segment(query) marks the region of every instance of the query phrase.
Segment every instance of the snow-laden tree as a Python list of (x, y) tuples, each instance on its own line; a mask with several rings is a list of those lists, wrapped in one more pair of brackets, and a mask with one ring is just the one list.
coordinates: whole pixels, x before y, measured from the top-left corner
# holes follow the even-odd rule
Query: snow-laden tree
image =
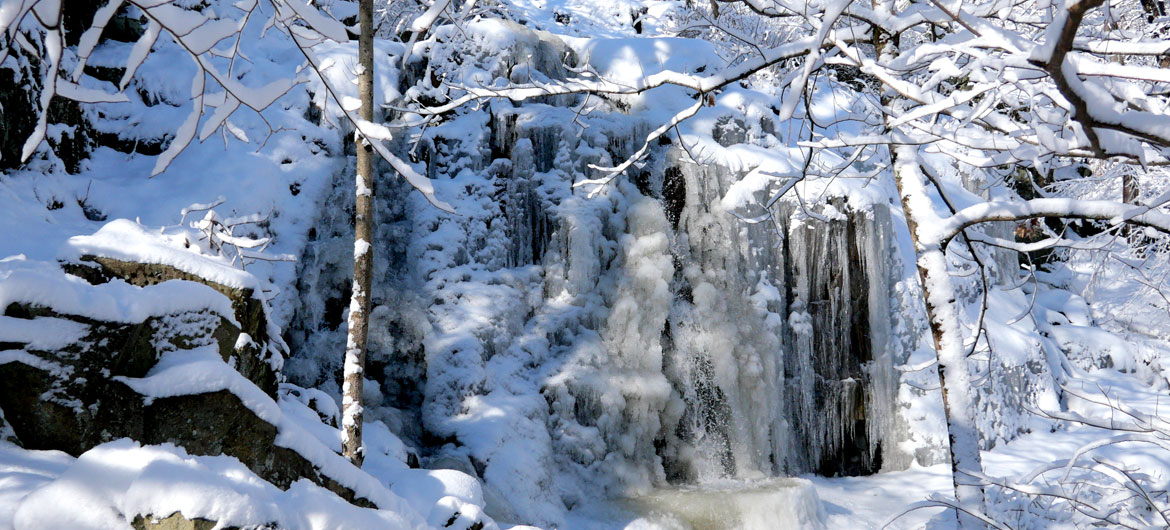
[[(360, 467), (364, 457), (362, 442), (363, 402), (362, 396), (364, 386), (373, 262), (372, 244), (373, 222), (373, 149), (370, 143), (359, 137), (354, 137), (358, 143), (356, 151), (355, 230), (354, 268), (344, 365), (342, 392), (342, 452), (349, 460)], [(357, 81), (359, 97), (358, 119), (372, 124), (374, 119), (373, 0), (359, 0), (359, 32)]]

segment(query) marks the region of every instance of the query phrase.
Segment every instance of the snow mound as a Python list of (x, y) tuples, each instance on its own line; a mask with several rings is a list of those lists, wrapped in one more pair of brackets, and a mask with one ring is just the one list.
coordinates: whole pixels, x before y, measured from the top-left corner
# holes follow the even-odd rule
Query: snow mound
[[(261, 479), (233, 458), (222, 456), (192, 456), (174, 445), (142, 446), (128, 439), (120, 439), (91, 449), (64, 467), (65, 457), (54, 457), (37, 475), (38, 480), (24, 483), (28, 488), (8, 520), (0, 517), (0, 525), (17, 529), (63, 528), (108, 530), (128, 528), (136, 516), (163, 518), (177, 512), (187, 519), (200, 518), (218, 522), (219, 527), (269, 525), (290, 530), (334, 528), (385, 528), (406, 529), (427, 528), (418, 515), (410, 510), (374, 510), (350, 505), (328, 491), (305, 480), (297, 481), (285, 492)], [(23, 461), (34, 462), (45, 459), (42, 454), (5, 445), (0, 447), (0, 477), (16, 471)], [(69, 499), (71, 509), (61, 510), (62, 499)], [(46, 483), (44, 475), (57, 475)]]
[(95, 286), (78, 277), (64, 274), (58, 264), (28, 260), (18, 256), (0, 260), (0, 308), (16, 303), (49, 308), (60, 314), (74, 315), (103, 321), (125, 323), (139, 323), (153, 316), (209, 310), (238, 326), (230, 301), (209, 286), (195, 282), (179, 280), (139, 288), (119, 279)]
[(109, 222), (92, 235), (72, 237), (63, 245), (58, 254), (59, 259), (69, 262), (76, 262), (85, 256), (101, 257), (146, 264), (171, 266), (179, 270), (231, 288), (257, 290), (261, 285), (256, 277), (243, 270), (233, 267), (229, 261), (221, 256), (206, 254), (199, 243), (199, 236), (190, 230), (178, 228), (163, 228), (155, 232), (142, 225), (126, 219), (119, 219)]

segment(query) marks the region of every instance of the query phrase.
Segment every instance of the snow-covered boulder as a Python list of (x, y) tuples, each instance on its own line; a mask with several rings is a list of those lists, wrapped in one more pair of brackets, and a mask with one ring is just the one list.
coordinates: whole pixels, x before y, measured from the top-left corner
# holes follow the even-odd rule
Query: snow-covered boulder
[(164, 352), (195, 348), (227, 349), (227, 354), (236, 355), (231, 342), (240, 333), (228, 300), (206, 286), (190, 281), (171, 282), (141, 289), (120, 281), (93, 286), (49, 263), (10, 261), (0, 271), (0, 394), (0, 406), (19, 439), (26, 447), (61, 450), (76, 455), (95, 445), (123, 436), (146, 439), (151, 428), (143, 398), (116, 378), (146, 376)]
[(121, 219), (109, 222), (93, 235), (72, 237), (59, 252), (59, 258), (65, 271), (95, 285), (118, 279), (137, 287), (148, 287), (172, 280), (180, 280), (203, 284), (230, 301), (232, 322), (225, 321), (212, 335), (218, 340), (225, 362), (234, 357), (233, 367), (272, 397), (276, 398), (278, 370), (283, 366), (284, 355), (287, 351), (278, 331), (269, 325), (264, 303), (260, 297), (262, 286), (257, 278), (243, 270), (234, 267), (221, 256), (208, 254), (198, 243), (198, 235), (185, 230), (158, 233), (132, 221)]
[(398, 501), (379, 481), (357, 469), (307, 431), (303, 424), (286, 416), (277, 401), (277, 384), (285, 350), (277, 329), (267, 321), (261, 281), (219, 256), (200, 251), (196, 234), (150, 230), (128, 220), (111, 221), (95, 234), (71, 239), (60, 252), (61, 263), (30, 261), (17, 256), (0, 262), (0, 410), (25, 449), (56, 449), (77, 456), (96, 446), (126, 437), (148, 445), (173, 444), (193, 455), (229, 455), (268, 482), (284, 490), (304, 478), (360, 506), (377, 506)]

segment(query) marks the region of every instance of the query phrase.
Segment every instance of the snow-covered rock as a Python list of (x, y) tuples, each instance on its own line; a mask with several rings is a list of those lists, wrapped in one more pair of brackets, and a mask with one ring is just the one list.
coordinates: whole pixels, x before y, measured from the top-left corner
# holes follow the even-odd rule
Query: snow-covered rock
[[(121, 219), (112, 222), (93, 236), (73, 238), (60, 253), (64, 265), (10, 258), (0, 264), (0, 383), (0, 406), (11, 429), (26, 449), (60, 449), (76, 457), (104, 443), (127, 437), (143, 444), (176, 444), (189, 454), (229, 456), (273, 487), (288, 489), (304, 478), (354, 504), (410, 512), (401, 501), (376, 479), (354, 467), (305, 427), (322, 426), (318, 417), (309, 422), (289, 417), (276, 399), (284, 348), (278, 329), (268, 323), (259, 280), (217, 256), (203, 254), (187, 235), (161, 233)], [(166, 518), (170, 512), (142, 512)]]

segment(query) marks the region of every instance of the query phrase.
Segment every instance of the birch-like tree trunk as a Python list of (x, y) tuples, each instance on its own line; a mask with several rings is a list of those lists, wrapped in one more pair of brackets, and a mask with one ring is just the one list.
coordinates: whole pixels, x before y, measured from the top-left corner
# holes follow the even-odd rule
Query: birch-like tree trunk
[[(917, 259), (917, 268), (922, 286), (927, 314), (937, 357), (938, 371), (948, 431), (950, 458), (955, 495), (960, 506), (984, 512), (984, 493), (981, 483), (969, 473), (981, 476), (982, 468), (969, 368), (964, 350), (952, 281), (947, 269), (945, 254), (938, 235), (921, 227), (941, 227), (941, 221), (934, 211), (919, 164), (915, 146), (903, 146), (896, 150), (894, 169), (896, 183)], [(957, 510), (959, 529), (979, 528), (983, 523), (962, 510)]]
[[(345, 457), (359, 467), (364, 459), (362, 438), (364, 369), (366, 356), (372, 269), (371, 247), (373, 222), (373, 149), (367, 140), (355, 132), (356, 152), (356, 185), (354, 270), (344, 365), (343, 386), (342, 450)], [(360, 101), (359, 118), (365, 122), (373, 122), (373, 0), (359, 0), (358, 87)]]

